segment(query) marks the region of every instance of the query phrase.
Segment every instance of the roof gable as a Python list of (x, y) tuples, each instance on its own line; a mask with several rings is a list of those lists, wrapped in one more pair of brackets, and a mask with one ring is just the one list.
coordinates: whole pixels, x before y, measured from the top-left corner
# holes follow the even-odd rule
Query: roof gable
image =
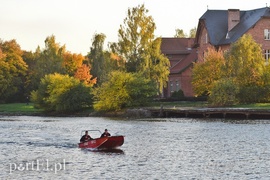
[(184, 71), (185, 71), (185, 69), (192, 65), (194, 61), (195, 62), (197, 59), (197, 52), (196, 52), (197, 50), (196, 49), (192, 49), (190, 52), (190, 54), (188, 54), (185, 58), (180, 61), (175, 65), (172, 67), (171, 67), (170, 71), (172, 74), (176, 73), (180, 73)]
[[(228, 11), (226, 10), (207, 10), (200, 19), (199, 21), (204, 21), (206, 29), (207, 29), (209, 38), (211, 44), (216, 45), (229, 44), (234, 42), (237, 40), (244, 34), (253, 26), (263, 17), (270, 17), (270, 9), (267, 7), (263, 8), (246, 11), (240, 11), (240, 22), (233, 28), (228, 32)], [(225, 38), (228, 37), (230, 38)]]

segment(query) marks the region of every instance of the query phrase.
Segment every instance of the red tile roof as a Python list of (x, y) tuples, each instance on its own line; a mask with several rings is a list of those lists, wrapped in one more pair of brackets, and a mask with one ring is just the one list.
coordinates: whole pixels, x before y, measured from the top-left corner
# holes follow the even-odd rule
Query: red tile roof
[(162, 53), (165, 54), (186, 54), (188, 50), (188, 48), (191, 48), (194, 42), (194, 38), (162, 38), (161, 49)]

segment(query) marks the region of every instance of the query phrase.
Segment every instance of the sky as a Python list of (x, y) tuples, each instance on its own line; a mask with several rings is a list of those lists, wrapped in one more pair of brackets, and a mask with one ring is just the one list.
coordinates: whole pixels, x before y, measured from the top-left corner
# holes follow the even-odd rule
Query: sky
[(176, 29), (183, 29), (186, 34), (189, 34), (190, 29), (197, 27), (199, 19), (208, 9), (213, 10), (224, 10), (231, 9), (250, 10), (270, 6), (270, 0), (0, 0), (0, 39), (4, 41), (15, 39), (20, 46), (22, 50), (35, 51), (38, 46), (45, 48), (44, 40), (49, 36), (54, 35), (58, 44), (65, 45), (67, 50), (73, 53), (80, 53), (86, 56), (92, 44), (93, 35), (97, 33), (102, 33), (106, 35), (105, 48), (107, 47), (108, 42), (118, 42), (118, 30), (127, 16), (128, 9), (144, 4), (149, 11), (147, 15), (152, 16), (156, 25), (155, 37), (174, 37)]

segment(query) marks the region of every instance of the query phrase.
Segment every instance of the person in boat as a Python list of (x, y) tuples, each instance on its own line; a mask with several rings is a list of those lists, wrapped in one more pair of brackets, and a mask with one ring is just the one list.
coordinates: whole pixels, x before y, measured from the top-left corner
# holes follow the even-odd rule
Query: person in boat
[(81, 137), (80, 142), (86, 142), (92, 139), (94, 139), (90, 137), (92, 136), (88, 135), (88, 131), (85, 131), (85, 135), (84, 135)]
[(102, 137), (106, 137), (111, 136), (107, 129), (105, 129), (104, 133), (100, 136)]

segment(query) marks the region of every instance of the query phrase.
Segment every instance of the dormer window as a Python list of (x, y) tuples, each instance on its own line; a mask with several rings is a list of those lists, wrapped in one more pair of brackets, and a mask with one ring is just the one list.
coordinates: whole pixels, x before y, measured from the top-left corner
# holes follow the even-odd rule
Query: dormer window
[(270, 30), (268, 29), (264, 29), (264, 39), (266, 40), (270, 40)]
[(229, 33), (226, 34), (226, 39), (230, 39)]

